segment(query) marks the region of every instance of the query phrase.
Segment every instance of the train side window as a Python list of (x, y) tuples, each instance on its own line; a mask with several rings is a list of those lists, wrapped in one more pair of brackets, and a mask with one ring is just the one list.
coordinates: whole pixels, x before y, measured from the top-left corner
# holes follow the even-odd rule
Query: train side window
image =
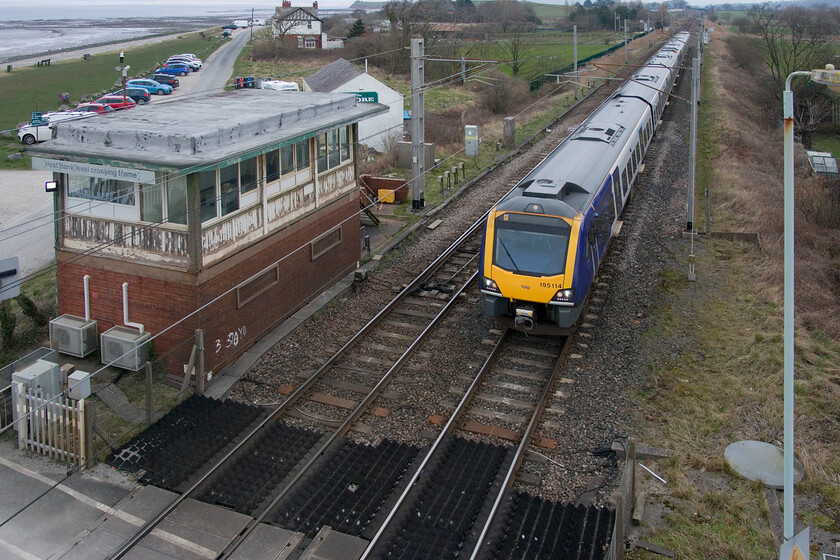
[(613, 189), (617, 196), (621, 192), (620, 187), (619, 171), (617, 167), (613, 171), (612, 175)]
[(622, 185), (623, 189), (623, 193), (626, 197), (628, 190), (629, 192), (629, 184), (628, 175), (629, 161), (627, 166), (623, 169), (622, 174), (623, 183)]
[(642, 158), (642, 147), (640, 143), (636, 145), (637, 156), (638, 164), (641, 164)]

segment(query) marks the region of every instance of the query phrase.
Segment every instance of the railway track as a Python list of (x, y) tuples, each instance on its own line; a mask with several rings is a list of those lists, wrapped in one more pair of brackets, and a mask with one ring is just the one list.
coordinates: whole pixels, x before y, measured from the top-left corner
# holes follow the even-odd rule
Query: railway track
[[(387, 408), (374, 405), (405, 364), (421, 350), (424, 341), (458, 303), (469, 303), (460, 295), (474, 287), (477, 268), (475, 243), (481, 224), (479, 220), (331, 358), (269, 414), (260, 414), (258, 408), (241, 405), (228, 430), (247, 434), (216, 438), (214, 447), (208, 437), (197, 437), (203, 448), (184, 463), (180, 443), (171, 441), (161, 453), (147, 453), (162, 437), (155, 429), (141, 435), (111, 458), (112, 465), (142, 471), (144, 479), (182, 493), (112, 555), (115, 560), (131, 552), (186, 501), (194, 498), (250, 516), (244, 527), (214, 558), (237, 558), (238, 550), (270, 526), (294, 532), (301, 547), (319, 539), (351, 537), (357, 552), (346, 557), (385, 557), (397, 550), (428, 550), (428, 558), (477, 547), (488, 537), (495, 548), (505, 529), (491, 530), (498, 511), (506, 511), (500, 519), (509, 519), (513, 501), (502, 502), (502, 490), (510, 489), (542, 417), (566, 348), (566, 339), (542, 339), (508, 331), (498, 336), (493, 350), (468, 387), (459, 386), (459, 377), (449, 392), (463, 395), (448, 418), (431, 419), (446, 424), (429, 451), (387, 440), (375, 447), (356, 445), (344, 436), (352, 429), (364, 431), (363, 414), (387, 415)], [(200, 419), (180, 417), (180, 407), (161, 421), (161, 425), (198, 427), (212, 415), (216, 428), (233, 414), (227, 405), (196, 398), (184, 407), (194, 409)], [(572, 523), (558, 547), (581, 542), (583, 525)], [(174, 457), (196, 473), (189, 477), (175, 475)], [(293, 417), (310, 424), (307, 428), (286, 423), (283, 418)], [(210, 467), (194, 466), (211, 454)], [(411, 523), (415, 515), (427, 520), (425, 524)], [(490, 413), (482, 405), (493, 402), (496, 410)], [(580, 512), (571, 511), (567, 520), (580, 518)], [(603, 550), (603, 543), (592, 542), (591, 548)], [(515, 451), (507, 444), (512, 440), (520, 445)], [(539, 445), (550, 446), (551, 441), (537, 440)]]

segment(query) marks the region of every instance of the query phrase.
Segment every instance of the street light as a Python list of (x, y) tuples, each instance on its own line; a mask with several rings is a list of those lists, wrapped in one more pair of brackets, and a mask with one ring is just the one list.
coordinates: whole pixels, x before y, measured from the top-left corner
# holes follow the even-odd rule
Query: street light
[(790, 88), (793, 76), (808, 76), (812, 81), (829, 86), (834, 91), (840, 91), (840, 71), (835, 70), (833, 65), (828, 64), (824, 70), (794, 71), (787, 77), (783, 94), (784, 136), (784, 502), (784, 540), (789, 542), (794, 536), (794, 496), (793, 492), (794, 458), (793, 453), (794, 431), (793, 426), (794, 392), (794, 160), (793, 155), (794, 119), (793, 93)]
[(126, 85), (127, 73), (131, 66), (127, 65), (125, 67), (117, 66), (116, 67), (117, 72), (122, 71), (122, 79), (123, 101), (123, 107), (126, 103)]

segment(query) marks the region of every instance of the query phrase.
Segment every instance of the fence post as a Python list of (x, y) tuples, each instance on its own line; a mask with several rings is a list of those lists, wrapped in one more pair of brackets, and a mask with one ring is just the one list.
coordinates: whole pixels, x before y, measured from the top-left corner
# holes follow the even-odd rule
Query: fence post
[(203, 395), (205, 387), (204, 355), (203, 333), (203, 329), (196, 329), (195, 333), (197, 349), (196, 364), (196, 390), (199, 395)]
[(95, 453), (94, 417), (94, 409), (93, 402), (85, 404), (84, 411), (84, 442), (85, 446), (84, 455), (84, 460), (81, 464), (82, 468), (87, 468), (88, 465), (93, 466)]
[(153, 407), (153, 398), (152, 367), (152, 363), (148, 361), (145, 363), (146, 385), (146, 421), (147, 425), (151, 425), (152, 421)]

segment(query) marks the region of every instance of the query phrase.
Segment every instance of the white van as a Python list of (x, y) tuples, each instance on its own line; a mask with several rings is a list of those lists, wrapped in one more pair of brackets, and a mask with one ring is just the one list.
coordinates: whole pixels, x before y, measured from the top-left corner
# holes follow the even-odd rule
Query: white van
[(280, 91), (300, 91), (298, 84), (294, 82), (290, 82), (275, 80), (262, 80), (260, 85), (261, 89), (273, 90)]
[(247, 20), (235, 20), (231, 22), (231, 26), (232, 24), (238, 28), (248, 28), (249, 24)]

